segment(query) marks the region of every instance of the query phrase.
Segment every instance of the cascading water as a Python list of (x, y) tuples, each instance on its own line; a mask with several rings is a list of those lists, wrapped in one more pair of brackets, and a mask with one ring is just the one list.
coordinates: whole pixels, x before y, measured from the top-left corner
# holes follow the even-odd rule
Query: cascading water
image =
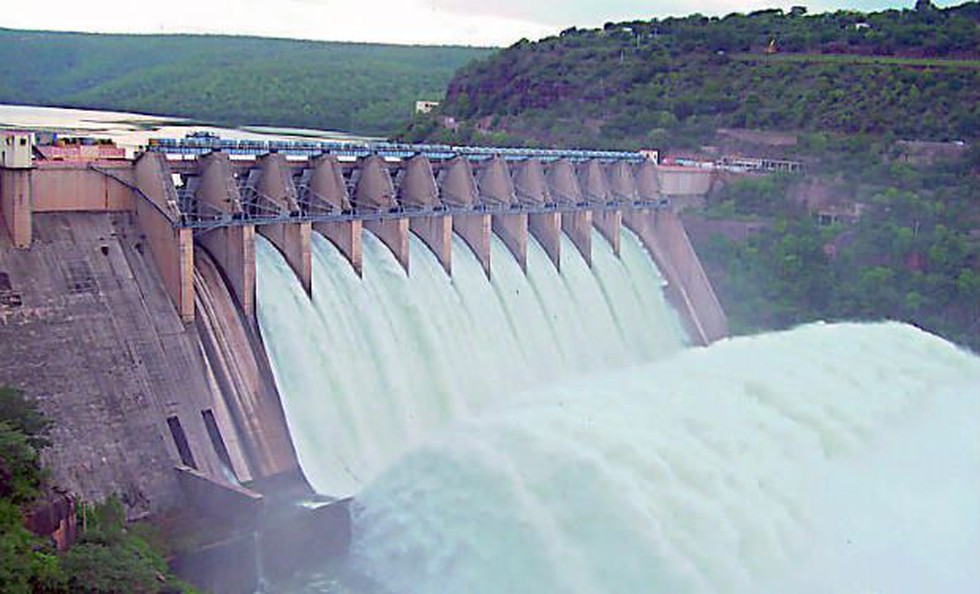
[(680, 352), (679, 325), (662, 300), (659, 276), (633, 236), (624, 236), (622, 260), (616, 259), (602, 239), (595, 239), (595, 263), (591, 273), (566, 241), (561, 276), (532, 243), (526, 279), (501, 244), (494, 244), (492, 284), (463, 245), (454, 245), (454, 278), (448, 278), (421, 244), (412, 243), (412, 275), (407, 278), (384, 247), (365, 233), (365, 277), (359, 280), (338, 252), (317, 237), (312, 304), (276, 251), (264, 242), (259, 245), (259, 317), (301, 463), (314, 488), (331, 495), (354, 493), (354, 540), (347, 570), (379, 582), (381, 591), (397, 593), (882, 592), (963, 592), (980, 590), (980, 359), (914, 328), (897, 324), (813, 325), (782, 333), (724, 341), (708, 348)]
[(257, 246), (259, 319), (297, 452), (308, 479), (318, 491), (336, 496), (353, 494), (402, 453), (452, 420), (474, 413), (517, 390), (576, 374), (650, 360), (681, 349), (681, 330), (675, 316), (660, 296), (662, 280), (634, 237), (625, 237), (620, 261), (598, 237), (593, 275), (567, 239), (561, 276), (536, 242), (529, 242), (527, 277), (499, 240), (492, 243), (493, 281), (488, 282), (476, 258), (458, 238), (453, 247), (453, 275), (450, 279), (421, 241), (411, 237), (411, 275), (406, 275), (388, 249), (371, 234), (364, 233), (364, 277), (359, 279), (342, 255), (322, 237), (314, 235), (313, 301), (303, 292), (285, 261), (270, 243), (260, 239)]

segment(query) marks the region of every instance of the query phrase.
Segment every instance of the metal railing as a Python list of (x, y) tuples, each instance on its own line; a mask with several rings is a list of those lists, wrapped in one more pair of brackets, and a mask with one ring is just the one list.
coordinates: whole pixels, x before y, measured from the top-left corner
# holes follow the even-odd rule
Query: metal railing
[(429, 218), (447, 216), (514, 214), (536, 214), (561, 213), (602, 210), (617, 210), (625, 208), (644, 209), (664, 209), (670, 206), (667, 200), (656, 200), (614, 201), (599, 203), (562, 204), (556, 203), (535, 206), (517, 203), (506, 205), (493, 205), (479, 204), (468, 207), (456, 207), (443, 205), (438, 207), (416, 208), (399, 207), (380, 210), (359, 210), (324, 212), (306, 212), (287, 214), (251, 216), (247, 213), (232, 215), (224, 212), (220, 217), (203, 216), (199, 218), (191, 214), (184, 214), (175, 226), (190, 228), (202, 232), (225, 227), (287, 223), (373, 221), (412, 218)]
[(259, 140), (237, 140), (206, 136), (177, 139), (159, 138), (149, 139), (147, 151), (186, 156), (198, 156), (217, 151), (239, 156), (258, 156), (270, 153), (280, 153), (287, 156), (306, 157), (329, 155), (358, 158), (374, 155), (395, 159), (406, 159), (416, 155), (423, 155), (432, 160), (445, 161), (459, 156), (474, 161), (486, 160), (498, 156), (506, 160), (515, 161), (536, 158), (543, 161), (566, 159), (573, 161), (589, 160), (642, 162), (647, 158), (639, 152), (574, 149), (548, 149), (391, 143), (387, 142), (362, 142)]

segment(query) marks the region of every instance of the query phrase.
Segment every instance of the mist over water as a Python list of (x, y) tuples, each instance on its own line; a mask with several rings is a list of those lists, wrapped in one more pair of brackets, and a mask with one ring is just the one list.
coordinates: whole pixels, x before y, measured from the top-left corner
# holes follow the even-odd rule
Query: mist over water
[(304, 473), (326, 495), (355, 493), (354, 536), (348, 570), (370, 577), (392, 594), (465, 593), (828, 592), (980, 592), (980, 359), (915, 328), (898, 324), (816, 324), (785, 332), (722, 341), (708, 348), (683, 349), (677, 321), (662, 300), (659, 275), (633, 236), (625, 236), (621, 261), (597, 238), (594, 270), (573, 263), (574, 247), (566, 242), (561, 276), (534, 243), (526, 279), (501, 244), (494, 245), (492, 284), (463, 245), (454, 245), (454, 278), (449, 279), (421, 243), (412, 245), (412, 275), (407, 278), (381, 243), (365, 233), (365, 277), (360, 280), (327, 241), (315, 236), (313, 303), (306, 297), (274, 247), (259, 243), (259, 316)]

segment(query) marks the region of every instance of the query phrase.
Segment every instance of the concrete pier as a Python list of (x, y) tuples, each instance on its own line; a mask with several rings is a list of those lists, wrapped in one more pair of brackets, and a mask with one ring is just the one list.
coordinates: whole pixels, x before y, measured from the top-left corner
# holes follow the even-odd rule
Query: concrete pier
[(595, 210), (592, 214), (592, 223), (602, 236), (608, 241), (617, 257), (620, 255), (621, 232), (622, 219), (623, 217), (621, 210)]
[[(395, 188), (386, 162), (379, 156), (373, 155), (359, 160), (359, 176), (355, 190), (355, 209), (359, 212), (364, 213), (392, 211), (398, 207)], [(392, 252), (405, 271), (409, 272), (409, 219), (389, 219), (387, 220), (364, 220), (364, 228), (371, 232), (381, 240)]]
[(547, 172), (547, 180), (550, 194), (555, 203), (563, 205), (578, 205), (584, 203), (584, 198), (578, 180), (574, 165), (566, 159), (559, 159), (551, 164)]
[(591, 159), (580, 164), (578, 171), (578, 175), (579, 185), (584, 201), (589, 203), (603, 205), (610, 201), (609, 185), (605, 173), (601, 164), (596, 159)]
[[(518, 203), (514, 185), (507, 163), (500, 156), (495, 156), (484, 165), (480, 172), (477, 183), (481, 204), (494, 209), (507, 209)], [(492, 230), (504, 243), (525, 273), (527, 268), (527, 215), (518, 213), (512, 214), (505, 213), (492, 215)]]
[(608, 166), (606, 175), (610, 197), (616, 201), (631, 204), (639, 198), (635, 179), (630, 164), (622, 161), (616, 161)]
[(389, 211), (397, 207), (396, 194), (387, 164), (384, 159), (376, 155), (373, 155), (360, 159), (356, 171), (358, 175), (356, 185), (354, 197), (354, 205), (357, 212), (366, 213), (370, 212)]
[[(411, 211), (435, 211), (443, 207), (439, 198), (439, 189), (429, 160), (425, 156), (418, 155), (406, 161), (398, 178), (397, 202), (405, 209)], [(451, 273), (451, 249), (452, 219), (447, 216), (428, 216), (411, 218), (410, 228), (436, 256), (439, 262), (447, 273)]]
[(516, 198), (520, 204), (538, 207), (553, 203), (542, 163), (538, 158), (530, 158), (518, 164), (514, 170), (513, 181)]
[(661, 198), (660, 183), (656, 165), (651, 161), (645, 161), (635, 166), (634, 177), (637, 195), (642, 200), (646, 200), (655, 201)]
[[(255, 321), (255, 250), (254, 245), (255, 225), (243, 225), (215, 229), (201, 235), (198, 240), (215, 260), (228, 282), (243, 312), (249, 320)], [(211, 153), (200, 160), (200, 183), (196, 195), (198, 202), (214, 211), (233, 216), (244, 216), (244, 211), (241, 198), (228, 155), (221, 153)]]
[(430, 210), (440, 207), (439, 190), (430, 162), (425, 156), (417, 155), (407, 160), (398, 176), (397, 191), (397, 201), (399, 205), (408, 210)]
[(453, 221), (451, 216), (433, 216), (431, 217), (420, 217), (410, 219), (410, 229), (433, 253), (447, 274), (451, 274)]
[(561, 226), (562, 230), (571, 240), (589, 267), (591, 267), (592, 262), (591, 243), (591, 231), (593, 224), (593, 212), (588, 210), (565, 213), (561, 214)]
[[(465, 159), (457, 157), (447, 162), (441, 170), (437, 181), (440, 192), (440, 200), (446, 207), (472, 208), (478, 204), (480, 196), (470, 163)], [(452, 230), (459, 235), (476, 256), (488, 278), (490, 278), (490, 249), (491, 215), (475, 213), (470, 215), (453, 215), (452, 220)]]
[(364, 220), (364, 227), (378, 238), (393, 254), (406, 273), (409, 272), (409, 235), (410, 224), (409, 219), (404, 218), (398, 219), (376, 220)]
[(530, 214), (528, 224), (532, 236), (537, 240), (557, 269), (561, 268), (560, 264), (562, 215), (557, 212), (552, 213)]
[(311, 161), (307, 190), (305, 198), (306, 202), (305, 209), (307, 213), (328, 212), (348, 212), (352, 210), (352, 206), (340, 162), (334, 155), (323, 155)]
[(500, 214), (492, 216), (492, 231), (500, 238), (517, 261), (523, 272), (527, 271), (528, 214)]
[[(312, 226), (310, 222), (291, 222), (258, 226), (258, 232), (265, 237), (281, 252), (296, 275), (307, 294), (311, 293), (312, 273), (311, 244), (311, 232)], [(292, 177), (292, 173), (284, 157), (279, 154), (267, 154), (258, 160), (259, 172), (258, 182), (254, 190), (258, 194), (258, 198), (268, 203), (266, 207), (282, 216), (295, 216), (301, 214), (297, 192)]]
[(477, 183), (480, 204), (492, 208), (507, 207), (516, 202), (514, 186), (506, 162), (497, 155), (483, 165), (477, 178)]
[(479, 201), (479, 194), (470, 164), (465, 158), (457, 157), (447, 162), (440, 171), (437, 182), (440, 193), (440, 201), (448, 207), (469, 208), (474, 206)]
[(136, 185), (148, 200), (136, 200), (135, 205), (136, 217), (149, 245), (151, 254), (159, 272), (165, 288), (176, 306), (180, 319), (186, 323), (194, 320), (193, 261), (193, 238), (191, 229), (173, 228), (172, 221), (180, 218), (179, 203), (175, 188), (170, 178), (170, 170), (162, 154), (146, 153), (133, 165)]
[(318, 222), (313, 224), (313, 230), (322, 235), (338, 248), (354, 269), (358, 276), (362, 276), (363, 269), (362, 231), (363, 223), (359, 219), (347, 222)]
[(457, 215), (452, 217), (452, 227), (454, 232), (459, 235), (476, 256), (489, 280), (491, 275), (490, 260), (491, 246), (491, 216), (487, 214), (475, 214), (473, 215)]
[[(312, 160), (304, 199), (305, 203), (304, 207), (307, 214), (325, 213), (345, 213), (353, 210), (340, 162), (334, 155), (323, 155)], [(362, 275), (363, 267), (363, 258), (361, 238), (362, 228), (362, 220), (354, 220), (347, 222), (317, 222), (313, 224), (313, 230), (321, 234), (337, 247), (352, 266), (358, 275)]]

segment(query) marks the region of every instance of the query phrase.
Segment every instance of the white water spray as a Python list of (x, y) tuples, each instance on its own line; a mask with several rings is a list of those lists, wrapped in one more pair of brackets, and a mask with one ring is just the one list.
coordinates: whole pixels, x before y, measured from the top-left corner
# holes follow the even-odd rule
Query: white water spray
[(609, 593), (764, 592), (769, 593), (976, 592), (980, 580), (980, 360), (910, 327), (891, 324), (875, 326), (810, 326), (787, 333), (729, 341), (656, 364), (525, 393), (488, 414), (465, 421), (402, 460), (357, 497), (354, 556), (357, 566), (396, 593)]
[[(314, 300), (311, 304), (273, 247), (259, 244), (259, 314), (301, 465), (316, 488), (327, 494), (357, 493), (351, 567), (397, 594), (487, 593), (806, 592), (974, 592), (980, 586), (980, 359), (916, 329), (898, 324), (813, 325), (783, 333), (736, 339), (678, 354), (678, 324), (663, 302), (659, 277), (633, 236), (625, 236), (621, 261), (598, 239), (594, 270), (572, 263), (557, 275), (538, 246), (532, 245), (526, 279), (500, 243), (493, 247), (494, 284), (488, 284), (464, 245), (454, 245), (454, 277), (447, 278), (423, 246), (413, 242), (411, 277), (406, 277), (381, 243), (365, 234), (365, 277), (362, 281), (325, 241), (315, 240)], [(584, 377), (582, 373), (620, 368), (620, 372)], [(565, 241), (566, 263), (575, 249)]]

